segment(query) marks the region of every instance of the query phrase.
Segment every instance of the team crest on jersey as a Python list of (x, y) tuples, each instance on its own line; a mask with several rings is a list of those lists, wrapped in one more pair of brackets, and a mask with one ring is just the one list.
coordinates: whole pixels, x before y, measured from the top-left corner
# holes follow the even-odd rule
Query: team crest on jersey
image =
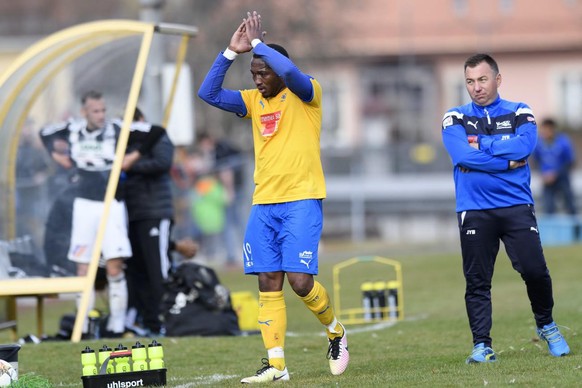
[(449, 116), (444, 119), (442, 124), (443, 128), (445, 128), (453, 124), (453, 120), (451, 116)]
[(261, 115), (260, 119), (261, 127), (261, 132), (262, 136), (266, 137), (270, 137), (274, 135), (278, 130), (278, 126), (281, 116), (281, 111), (277, 111), (272, 113)]

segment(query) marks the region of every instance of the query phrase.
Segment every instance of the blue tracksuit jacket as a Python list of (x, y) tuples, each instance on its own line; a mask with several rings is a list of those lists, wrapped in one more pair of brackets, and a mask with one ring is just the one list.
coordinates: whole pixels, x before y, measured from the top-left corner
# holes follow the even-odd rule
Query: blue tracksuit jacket
[[(489, 106), (481, 106), (471, 103), (451, 109), (445, 113), (442, 124), (442, 137), (444, 145), (452, 159), (456, 197), (456, 211), (479, 210), (508, 207), (523, 204), (534, 204), (530, 186), (530, 169), (528, 164), (513, 170), (509, 170), (509, 161), (526, 160), (534, 150), (537, 138), (537, 127), (532, 111), (526, 104), (504, 100), (499, 97)], [(480, 150), (472, 148), (468, 142), (479, 141)], [(467, 168), (470, 172), (462, 172), (461, 167)]]

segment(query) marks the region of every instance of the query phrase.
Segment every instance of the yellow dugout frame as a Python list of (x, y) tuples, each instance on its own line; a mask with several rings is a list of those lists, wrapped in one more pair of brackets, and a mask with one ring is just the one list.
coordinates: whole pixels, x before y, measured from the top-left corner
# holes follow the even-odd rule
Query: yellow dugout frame
[[(8, 239), (15, 237), (16, 163), (19, 140), (24, 123), (38, 95), (62, 69), (87, 52), (117, 40), (133, 36), (141, 37), (141, 43), (125, 108), (122, 127), (104, 200), (104, 209), (87, 277), (39, 278), (0, 280), (0, 297), (9, 297), (11, 315), (15, 315), (15, 297), (20, 296), (36, 296), (41, 304), (43, 295), (82, 292), (82, 297), (71, 340), (75, 342), (80, 341), (82, 328), (97, 271), (103, 237), (110, 206), (115, 194), (129, 134), (129, 128), (138, 99), (153, 39), (154, 33), (177, 35), (182, 36), (176, 59), (176, 68), (168, 100), (165, 105), (162, 125), (167, 126), (171, 111), (180, 71), (185, 59), (189, 40), (198, 33), (197, 27), (174, 24), (158, 24), (128, 20), (102, 20), (74, 26), (51, 35), (28, 48), (18, 57), (0, 77), (0, 138), (8, 141), (0, 142), (0, 155), (8, 155), (0, 164), (0, 195), (5, 204), (0, 209), (0, 230), (4, 230)], [(42, 312), (42, 305), (38, 311)]]

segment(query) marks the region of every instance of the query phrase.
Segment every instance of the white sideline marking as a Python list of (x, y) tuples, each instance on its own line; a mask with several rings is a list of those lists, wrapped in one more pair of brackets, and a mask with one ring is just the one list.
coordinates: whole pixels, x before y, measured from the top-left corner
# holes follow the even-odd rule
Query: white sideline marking
[(197, 376), (193, 378), (195, 381), (180, 385), (174, 386), (177, 388), (188, 388), (215, 383), (226, 380), (239, 377), (240, 376), (232, 375), (214, 374), (207, 376)]
[[(385, 321), (372, 324), (363, 324), (360, 326), (353, 328), (348, 327), (347, 334), (362, 333), (374, 331), (386, 329), (394, 326), (400, 321)], [(305, 333), (287, 332), (285, 336), (293, 337), (314, 336), (326, 336), (326, 332), (309, 333)], [(428, 314), (423, 314), (413, 317), (406, 317), (404, 321), (411, 321), (424, 320), (428, 318)]]

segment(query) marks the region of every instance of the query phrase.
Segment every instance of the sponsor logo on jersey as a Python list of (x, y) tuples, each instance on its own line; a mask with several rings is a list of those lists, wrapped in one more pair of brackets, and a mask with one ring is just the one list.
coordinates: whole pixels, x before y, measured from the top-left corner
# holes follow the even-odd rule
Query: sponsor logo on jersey
[(279, 126), (278, 125), (281, 118), (281, 111), (277, 111), (272, 113), (261, 115), (260, 119), (261, 127), (262, 125), (261, 132), (262, 136), (266, 137), (270, 137), (274, 135), (277, 131)]
[(507, 120), (500, 122), (496, 122), (496, 128), (497, 130), (506, 129), (510, 129), (512, 128), (511, 123), (509, 120)]
[(467, 124), (473, 126), (475, 129), (476, 131), (477, 127), (478, 121), (473, 122), (469, 121), (467, 121)]

